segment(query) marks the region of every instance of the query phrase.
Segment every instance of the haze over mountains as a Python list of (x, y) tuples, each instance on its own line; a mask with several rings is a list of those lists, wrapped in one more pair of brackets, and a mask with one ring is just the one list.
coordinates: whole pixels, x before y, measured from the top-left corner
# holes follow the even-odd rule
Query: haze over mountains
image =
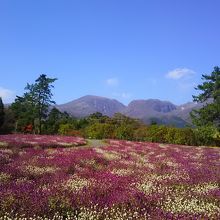
[(168, 101), (162, 101), (157, 99), (139, 100), (133, 100), (126, 106), (118, 101), (116, 100), (98, 96), (87, 95), (80, 98), (64, 104), (55, 106), (61, 111), (65, 111), (75, 117), (80, 118), (85, 117), (91, 114), (96, 112), (100, 112), (104, 115), (111, 116), (118, 112), (130, 117), (137, 118), (148, 124), (154, 121), (160, 124), (168, 124), (177, 126), (182, 127), (190, 123), (190, 118), (189, 113), (194, 109), (201, 108), (202, 104), (191, 102), (178, 106)]

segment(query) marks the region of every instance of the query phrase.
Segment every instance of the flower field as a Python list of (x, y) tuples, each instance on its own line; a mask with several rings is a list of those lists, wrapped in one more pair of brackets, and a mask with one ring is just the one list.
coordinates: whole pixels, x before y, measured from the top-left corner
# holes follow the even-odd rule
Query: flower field
[(49, 135), (29, 135), (15, 134), (13, 135), (0, 135), (0, 148), (2, 147), (15, 148), (36, 147), (46, 148), (49, 147), (70, 147), (74, 146), (85, 145), (86, 143), (85, 139), (80, 137), (61, 136)]
[(8, 138), (3, 137), (0, 142), (14, 143), (13, 148), (1, 144), (0, 151), (0, 219), (50, 219), (99, 220), (160, 219), (220, 219), (220, 148), (192, 147), (151, 143), (120, 141), (111, 140), (108, 145), (102, 147), (78, 148), (64, 148), (60, 147), (54, 148), (21, 148), (16, 139), (10, 142)]

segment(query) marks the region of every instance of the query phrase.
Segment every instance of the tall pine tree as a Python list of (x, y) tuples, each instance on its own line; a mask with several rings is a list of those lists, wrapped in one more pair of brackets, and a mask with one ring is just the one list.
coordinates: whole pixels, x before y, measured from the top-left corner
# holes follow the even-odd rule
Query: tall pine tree
[(191, 113), (192, 120), (195, 125), (198, 126), (214, 125), (220, 132), (220, 68), (218, 67), (214, 67), (214, 71), (209, 75), (202, 75), (202, 80), (205, 81), (201, 84), (197, 86), (196, 90), (200, 90), (202, 92), (198, 95), (193, 97), (194, 101), (202, 103), (204, 103), (204, 105), (201, 109), (197, 110), (193, 110)]
[(51, 89), (55, 87), (52, 84), (58, 79), (54, 78), (49, 78), (44, 74), (42, 74), (35, 82), (33, 85), (29, 85), (27, 86), (31, 88), (30, 91), (30, 92), (35, 102), (36, 118), (38, 121), (39, 132), (41, 135), (42, 131), (42, 125), (47, 116), (49, 110), (49, 106), (52, 104), (56, 104), (55, 103), (52, 99), (53, 93), (52, 95)]
[(50, 104), (55, 104), (55, 102), (51, 100), (53, 95), (51, 91), (51, 90), (54, 86), (53, 87), (52, 83), (58, 79), (54, 78), (48, 78), (45, 74), (41, 74), (38, 79), (36, 79), (34, 84), (28, 84), (25, 88), (26, 91), (22, 97), (17, 97), (11, 108), (12, 108), (13, 111), (17, 120), (18, 127), (20, 127), (21, 128), (17, 130), (21, 130), (25, 128), (25, 126), (29, 125), (33, 125), (34, 132), (41, 134), (42, 132), (42, 126), (47, 116), (49, 109)]

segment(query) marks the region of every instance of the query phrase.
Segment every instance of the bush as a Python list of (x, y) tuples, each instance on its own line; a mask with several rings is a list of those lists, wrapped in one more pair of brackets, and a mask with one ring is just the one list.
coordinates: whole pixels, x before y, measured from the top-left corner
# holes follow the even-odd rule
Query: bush
[(143, 127), (140, 127), (135, 130), (134, 129), (134, 133), (133, 136), (134, 140), (139, 141), (144, 141), (147, 133), (148, 132), (148, 128), (145, 126), (141, 126)]
[(153, 142), (166, 143), (166, 137), (165, 139), (167, 132), (167, 127), (165, 126), (152, 125), (148, 127), (147, 132), (145, 138), (146, 142), (147, 141)]
[[(142, 136), (144, 136), (143, 140), (149, 141), (151, 142), (166, 143), (171, 144), (190, 145), (197, 145), (195, 134), (191, 128), (181, 128), (169, 127), (156, 125), (152, 125), (147, 128), (138, 129), (134, 132), (136, 140), (137, 139), (139, 138), (141, 140), (142, 140)], [(140, 135), (139, 133), (140, 131)]]
[(95, 139), (112, 138), (114, 138), (114, 126), (106, 123), (97, 123), (99, 122), (95, 123), (89, 126), (85, 129), (85, 135), (90, 138)]
[(165, 141), (166, 143), (170, 143), (170, 144), (175, 142), (176, 130), (177, 129), (173, 127), (169, 127), (168, 129), (167, 127), (167, 131), (165, 135)]
[(74, 130), (74, 126), (72, 124), (68, 123), (66, 124), (60, 124), (59, 127), (58, 133), (62, 135), (68, 135), (68, 133)]
[(217, 129), (216, 127), (209, 125), (210, 126), (205, 126), (199, 127), (196, 129), (194, 129), (194, 133), (196, 137), (197, 144), (200, 145), (213, 145), (220, 146), (220, 134)]
[(130, 126), (126, 124), (124, 124), (120, 125), (120, 126), (116, 128), (115, 133), (115, 137), (118, 139), (133, 140), (134, 134), (134, 132), (132, 126)]
[(169, 127), (168, 126), (166, 136), (165, 134), (166, 143), (172, 144), (189, 145), (197, 145), (196, 138), (194, 133), (192, 129), (190, 128), (179, 128)]

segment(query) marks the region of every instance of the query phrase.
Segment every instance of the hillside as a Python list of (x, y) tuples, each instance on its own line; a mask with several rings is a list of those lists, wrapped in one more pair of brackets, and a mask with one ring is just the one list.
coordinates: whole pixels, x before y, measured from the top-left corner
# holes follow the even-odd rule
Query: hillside
[(101, 112), (103, 115), (112, 116), (116, 113), (119, 112), (127, 116), (140, 119), (147, 124), (151, 123), (153, 120), (159, 124), (174, 125), (178, 127), (183, 127), (190, 122), (190, 118), (189, 113), (194, 109), (201, 108), (202, 104), (191, 102), (186, 103), (182, 105), (175, 105), (168, 101), (162, 101), (157, 99), (139, 100), (133, 100), (126, 106), (116, 100), (98, 96), (87, 95), (80, 98), (64, 104), (55, 106), (61, 111), (65, 111), (74, 116), (80, 118), (85, 117), (93, 113), (97, 112)]
[(174, 110), (176, 110), (177, 107), (173, 104), (170, 102), (166, 101), (162, 101), (155, 99), (150, 99), (148, 100), (135, 100), (129, 103), (129, 104), (125, 110), (122, 113), (131, 117), (143, 118), (150, 115), (151, 116), (158, 116), (158, 115), (170, 112)]
[(74, 116), (80, 118), (85, 117), (93, 113), (97, 112), (101, 112), (103, 115), (112, 116), (117, 112), (121, 112), (127, 107), (118, 101), (114, 99), (110, 99), (103, 97), (88, 95), (87, 95), (62, 105), (58, 105), (57, 108), (61, 111), (65, 111)]

